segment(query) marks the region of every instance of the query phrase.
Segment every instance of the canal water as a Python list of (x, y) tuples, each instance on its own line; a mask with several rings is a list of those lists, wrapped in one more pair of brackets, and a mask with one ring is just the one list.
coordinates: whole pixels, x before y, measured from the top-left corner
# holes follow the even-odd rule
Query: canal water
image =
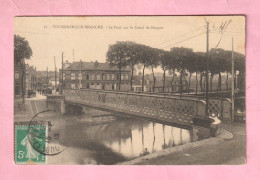
[(116, 116), (112, 114), (93, 113), (94, 112), (88, 113), (76, 117), (67, 115), (59, 118), (68, 123), (61, 123), (57, 124), (54, 120), (52, 130), (60, 133), (60, 142), (62, 145), (67, 147), (63, 152), (56, 156), (48, 157), (50, 164), (114, 164), (132, 159), (168, 148), (188, 143), (192, 141), (192, 130), (184, 129), (145, 120), (122, 117)]

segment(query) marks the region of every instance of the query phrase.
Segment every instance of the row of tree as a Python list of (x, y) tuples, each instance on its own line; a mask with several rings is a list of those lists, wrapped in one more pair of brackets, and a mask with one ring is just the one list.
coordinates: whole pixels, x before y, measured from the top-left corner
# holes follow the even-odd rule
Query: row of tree
[[(138, 65), (142, 65), (142, 90), (144, 90), (144, 79), (145, 69), (149, 68), (152, 70), (153, 80), (153, 90), (154, 92), (156, 80), (154, 72), (154, 68), (161, 67), (163, 71), (163, 92), (165, 87), (166, 71), (172, 72), (172, 78), (171, 83), (173, 87), (174, 77), (176, 76), (175, 72), (179, 72), (180, 84), (180, 93), (182, 93), (182, 86), (184, 77), (189, 73), (188, 88), (188, 92), (190, 87), (190, 82), (192, 74), (195, 73), (196, 75), (196, 94), (198, 87), (198, 73), (200, 76), (200, 84), (202, 89), (202, 79), (206, 73), (206, 53), (202, 52), (193, 52), (193, 50), (189, 48), (179, 47), (173, 47), (170, 51), (166, 51), (161, 49), (154, 48), (144, 45), (129, 41), (124, 42), (119, 41), (114, 44), (109, 46), (109, 49), (107, 53), (107, 62), (119, 68), (119, 91), (121, 84), (121, 74), (122, 68), (130, 67), (132, 75), (131, 78), (131, 90), (133, 85), (133, 72), (137, 64)], [(227, 72), (227, 77), (231, 70), (231, 61), (232, 53), (233, 52), (218, 48), (209, 50), (209, 63), (210, 85), (212, 91), (212, 80), (215, 75), (218, 75), (218, 90), (221, 90), (221, 73)], [(234, 52), (235, 66), (235, 70), (241, 73), (245, 73), (245, 56), (239, 53)]]
[(21, 86), (22, 96), (23, 104), (25, 101), (25, 76), (24, 78), (26, 69), (25, 68), (25, 60), (28, 59), (26, 60), (30, 59), (33, 53), (28, 41), (24, 38), (18, 35), (14, 35), (14, 64), (19, 65), (21, 69), (21, 76), (20, 81)]

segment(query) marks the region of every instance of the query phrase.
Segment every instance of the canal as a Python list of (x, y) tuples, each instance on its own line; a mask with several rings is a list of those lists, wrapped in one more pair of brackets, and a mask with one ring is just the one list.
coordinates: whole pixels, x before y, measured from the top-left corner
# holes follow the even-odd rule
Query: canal
[(67, 147), (63, 152), (57, 155), (48, 157), (48, 164), (114, 164), (132, 159), (168, 148), (180, 145), (194, 141), (194, 136), (192, 130), (175, 127), (145, 120), (129, 118), (118, 116), (105, 112), (87, 109), (83, 115), (74, 116), (68, 115), (63, 115), (52, 119), (52, 131), (60, 134), (59, 142), (62, 146)]

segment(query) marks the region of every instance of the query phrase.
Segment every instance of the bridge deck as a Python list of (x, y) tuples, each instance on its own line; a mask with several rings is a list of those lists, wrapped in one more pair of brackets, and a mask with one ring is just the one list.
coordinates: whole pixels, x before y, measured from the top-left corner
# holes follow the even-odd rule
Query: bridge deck
[(164, 122), (179, 124), (185, 126), (192, 126), (192, 117), (195, 115), (205, 116), (205, 102), (200, 100), (187, 99), (183, 99), (172, 97), (166, 97), (158, 95), (151, 95), (135, 93), (128, 93), (112, 91), (92, 90), (64, 90), (65, 98), (65, 102), (75, 104), (84, 105), (92, 107), (104, 109), (120, 113), (123, 113), (141, 117), (149, 118)]

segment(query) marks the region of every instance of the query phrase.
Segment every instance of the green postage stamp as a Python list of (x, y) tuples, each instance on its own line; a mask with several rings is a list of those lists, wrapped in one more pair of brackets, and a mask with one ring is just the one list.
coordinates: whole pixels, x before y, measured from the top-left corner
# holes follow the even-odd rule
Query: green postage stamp
[(45, 142), (46, 132), (46, 126), (42, 125), (15, 125), (15, 163), (18, 164), (46, 164), (46, 155), (43, 153), (41, 153), (40, 149), (45, 149), (45, 145), (46, 141)]

